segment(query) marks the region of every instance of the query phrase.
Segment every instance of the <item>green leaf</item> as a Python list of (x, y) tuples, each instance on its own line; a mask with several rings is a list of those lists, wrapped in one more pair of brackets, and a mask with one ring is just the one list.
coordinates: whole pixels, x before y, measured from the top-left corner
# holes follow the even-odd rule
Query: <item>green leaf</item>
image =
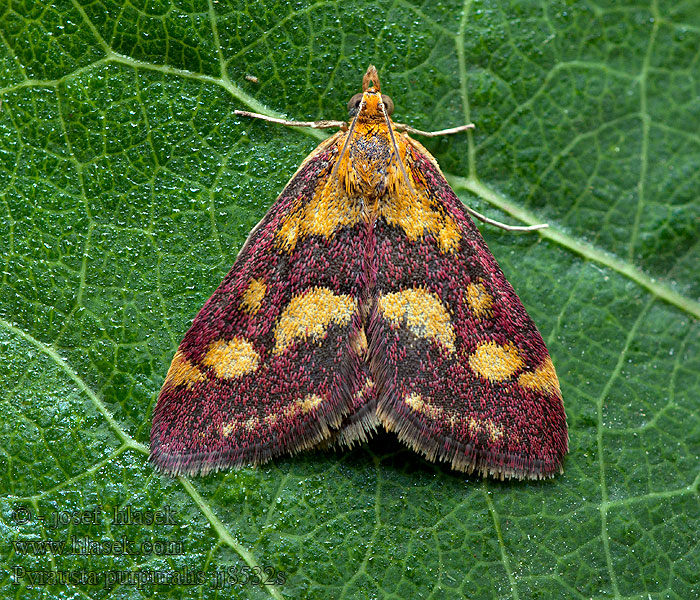
[[(214, 0), (12, 2), (0, 6), (0, 261), (0, 380), (4, 392), (0, 401), (0, 589), (3, 597), (150, 597), (157, 593), (180, 598), (456, 598), (687, 599), (700, 595), (700, 245), (697, 232), (700, 221), (700, 76), (698, 3), (540, 2), (243, 4)], [(502, 482), (466, 477), (425, 461), (386, 435), (348, 452), (309, 452), (265, 466), (189, 480), (163, 478), (147, 462), (151, 414), (172, 355), (193, 317), (229, 269), (245, 237), (323, 134), (237, 118), (234, 108), (304, 119), (345, 119), (345, 106), (370, 62), (378, 66), (384, 90), (394, 98), (397, 119), (425, 130), (475, 122), (474, 132), (426, 142), (464, 201), (492, 217), (515, 224), (549, 222), (543, 234), (512, 234), (480, 225), (492, 250), (545, 338), (561, 380), (572, 441), (563, 476), (544, 482)], [(245, 569), (269, 567), (274, 585), (254, 585)], [(68, 542), (66, 548), (16, 546), (30, 540)], [(132, 509), (130, 523), (114, 523), (111, 510)]]

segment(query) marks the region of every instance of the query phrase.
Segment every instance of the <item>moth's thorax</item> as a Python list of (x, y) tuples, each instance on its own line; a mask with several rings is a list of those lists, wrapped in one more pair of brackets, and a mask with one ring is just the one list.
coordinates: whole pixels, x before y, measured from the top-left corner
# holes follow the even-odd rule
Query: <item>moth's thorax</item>
[[(372, 119), (359, 118), (340, 163), (338, 171), (339, 180), (349, 196), (359, 196), (369, 200), (381, 198), (388, 190), (395, 189), (397, 178), (402, 177), (402, 172), (396, 158), (393, 144), (385, 121), (377, 122)], [(395, 136), (401, 161), (405, 158), (406, 145), (401, 136)]]

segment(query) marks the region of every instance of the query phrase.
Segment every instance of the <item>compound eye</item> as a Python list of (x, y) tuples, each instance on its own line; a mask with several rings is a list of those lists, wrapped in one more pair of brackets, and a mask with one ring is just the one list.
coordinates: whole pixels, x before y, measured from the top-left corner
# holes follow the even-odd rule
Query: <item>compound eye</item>
[(389, 96), (382, 94), (381, 96), (383, 104), (384, 104), (387, 114), (390, 115), (394, 112), (394, 105), (393, 101)]
[(353, 95), (349, 101), (347, 107), (350, 114), (352, 116), (356, 115), (358, 111), (363, 97), (363, 93), (358, 93)]

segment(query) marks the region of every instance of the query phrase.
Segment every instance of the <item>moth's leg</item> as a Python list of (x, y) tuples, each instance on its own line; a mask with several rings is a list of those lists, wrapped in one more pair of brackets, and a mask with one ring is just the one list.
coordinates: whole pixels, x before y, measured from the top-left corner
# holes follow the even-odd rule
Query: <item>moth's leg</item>
[(399, 123), (393, 123), (394, 126), (397, 131), (404, 132), (430, 137), (435, 137), (453, 134), (472, 129), (475, 127), (473, 123), (468, 124), (442, 130), (428, 132), (414, 128), (408, 125)]
[(343, 121), (318, 121), (306, 122), (292, 121), (268, 116), (261, 114), (238, 110), (234, 110), (234, 114), (262, 120), (288, 126), (299, 127), (305, 127), (318, 129), (331, 128), (339, 128), (342, 130), (347, 130), (347, 123)]
[(545, 223), (528, 226), (514, 226), (505, 224), (489, 218), (473, 209), (465, 205), (466, 210), (475, 217), (483, 222), (493, 225), (508, 231), (533, 231), (541, 229), (548, 228), (548, 224)]

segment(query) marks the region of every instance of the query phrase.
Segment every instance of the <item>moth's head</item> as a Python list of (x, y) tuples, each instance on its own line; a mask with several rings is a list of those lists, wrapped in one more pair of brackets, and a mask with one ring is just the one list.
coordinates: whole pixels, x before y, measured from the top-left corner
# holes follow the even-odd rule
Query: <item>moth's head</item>
[(380, 93), (380, 82), (376, 68), (371, 64), (363, 78), (363, 92), (354, 95), (348, 102), (348, 109), (350, 117), (354, 117), (358, 115), (369, 120), (377, 119), (384, 121), (384, 114), (391, 115), (394, 109), (394, 103), (390, 97)]

